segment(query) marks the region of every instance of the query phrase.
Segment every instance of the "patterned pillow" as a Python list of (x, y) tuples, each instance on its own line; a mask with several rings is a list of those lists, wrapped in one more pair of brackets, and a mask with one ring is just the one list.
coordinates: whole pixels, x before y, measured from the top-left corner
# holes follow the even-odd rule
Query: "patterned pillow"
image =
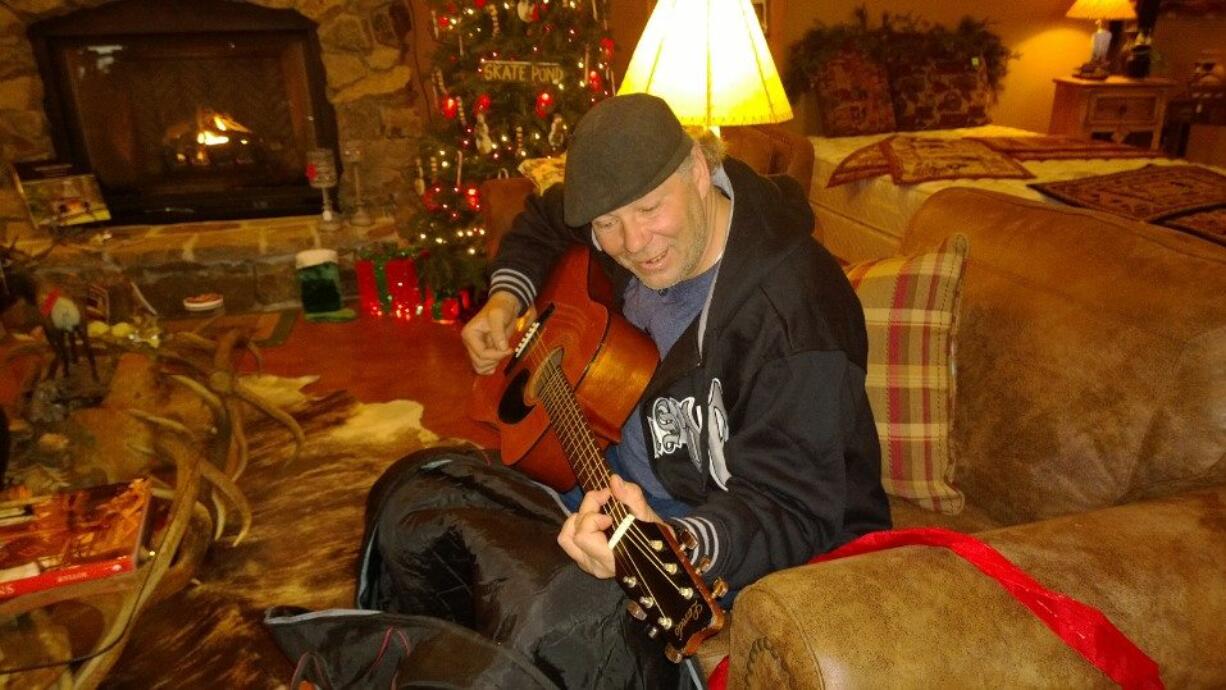
[(533, 182), (536, 187), (536, 191), (539, 195), (554, 184), (562, 183), (564, 179), (565, 152), (557, 156), (542, 158), (526, 159), (519, 164), (518, 171)]
[(980, 59), (965, 60), (930, 58), (913, 62), (897, 62), (891, 65), (890, 81), (892, 88), (893, 109), (898, 131), (908, 131), (956, 128), (990, 124), (987, 112), (992, 92), (988, 83), (986, 64)]
[(950, 439), (954, 401), (955, 333), (961, 293), (961, 278), (969, 241), (963, 235), (953, 235), (933, 251), (912, 256), (892, 257), (855, 264), (844, 269), (863, 306), (869, 342), (869, 356), (866, 387), (881, 443), (883, 486), (888, 493), (941, 513), (958, 514), (964, 506), (964, 495), (952, 485), (955, 465)]
[(890, 98), (889, 82), (885, 68), (862, 52), (850, 50), (841, 52), (825, 62), (813, 77), (812, 83), (821, 117), (824, 136), (851, 136), (894, 131), (895, 117)]

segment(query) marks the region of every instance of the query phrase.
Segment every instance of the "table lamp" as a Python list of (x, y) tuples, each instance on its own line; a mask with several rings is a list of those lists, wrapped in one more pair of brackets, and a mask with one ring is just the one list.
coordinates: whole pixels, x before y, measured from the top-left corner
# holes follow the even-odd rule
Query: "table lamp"
[(667, 102), (683, 125), (702, 127), (717, 132), (720, 125), (738, 126), (781, 122), (792, 118), (793, 114), (765, 40), (759, 20), (749, 0), (659, 0), (632, 55), (619, 94), (643, 92), (659, 96)]
[(1104, 27), (1104, 21), (1128, 20), (1137, 18), (1131, 0), (1076, 0), (1066, 14), (1067, 18), (1095, 20), (1097, 28), (1092, 37), (1092, 48), (1090, 60), (1081, 66), (1076, 76), (1089, 79), (1104, 79), (1109, 75), (1108, 62), (1108, 54), (1112, 37), (1111, 32)]

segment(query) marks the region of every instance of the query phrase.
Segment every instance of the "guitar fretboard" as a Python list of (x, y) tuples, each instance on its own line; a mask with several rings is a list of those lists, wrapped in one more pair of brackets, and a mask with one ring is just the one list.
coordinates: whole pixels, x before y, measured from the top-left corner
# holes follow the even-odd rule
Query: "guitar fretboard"
[(610, 474), (591, 430), (583, 414), (572, 387), (565, 377), (560, 365), (561, 351), (554, 351), (540, 367), (538, 373), (539, 379), (536, 394), (544, 404), (557, 436), (584, 492), (607, 488), (609, 484)]

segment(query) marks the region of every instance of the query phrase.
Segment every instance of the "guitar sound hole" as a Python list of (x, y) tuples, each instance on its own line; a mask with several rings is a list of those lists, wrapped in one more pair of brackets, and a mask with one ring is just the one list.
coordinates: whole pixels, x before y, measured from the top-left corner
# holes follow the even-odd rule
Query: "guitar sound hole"
[(527, 404), (524, 399), (524, 391), (530, 377), (530, 372), (526, 370), (521, 370), (514, 377), (505, 390), (499, 402), (498, 413), (500, 420), (505, 424), (516, 424), (523, 420), (532, 411), (532, 407)]

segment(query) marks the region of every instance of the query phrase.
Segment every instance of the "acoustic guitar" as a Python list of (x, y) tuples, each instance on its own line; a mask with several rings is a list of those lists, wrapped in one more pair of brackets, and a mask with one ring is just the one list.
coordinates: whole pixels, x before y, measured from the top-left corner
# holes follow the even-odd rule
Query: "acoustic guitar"
[[(536, 320), (523, 331), (512, 354), (491, 375), (478, 377), (469, 405), (472, 416), (500, 429), (502, 461), (561, 492), (579, 484), (586, 492), (608, 487), (611, 474), (601, 450), (619, 439), (621, 427), (637, 403), (659, 360), (654, 342), (610, 309), (611, 287), (585, 247), (575, 247), (565, 254), (536, 300)], [(695, 652), (703, 641), (723, 628), (724, 612), (715, 600), (728, 590), (720, 579), (709, 588), (700, 574), (710, 563), (691, 564), (680, 544), (692, 550), (695, 538), (683, 530), (676, 537), (663, 525), (635, 520), (626, 506), (613, 499), (603, 509), (614, 521), (607, 533), (614, 556), (617, 581), (628, 597), (628, 613), (645, 624), (649, 637), (664, 635), (666, 656), (674, 663)]]

